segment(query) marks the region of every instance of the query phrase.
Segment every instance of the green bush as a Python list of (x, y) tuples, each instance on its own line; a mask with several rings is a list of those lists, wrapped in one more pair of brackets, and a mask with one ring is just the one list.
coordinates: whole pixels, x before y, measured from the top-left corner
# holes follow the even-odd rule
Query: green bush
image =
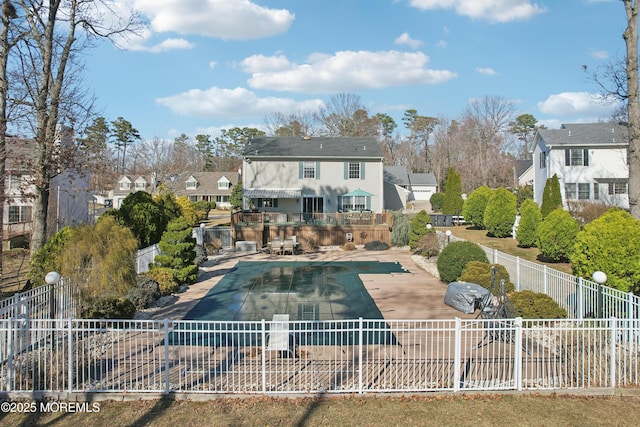
[(562, 308), (548, 295), (541, 293), (535, 293), (528, 290), (518, 292), (513, 292), (509, 294), (509, 298), (517, 312), (517, 316), (527, 319), (553, 319), (566, 318), (566, 310)]
[(517, 212), (517, 201), (516, 196), (505, 188), (497, 188), (489, 198), (484, 214), (484, 224), (489, 235), (496, 237), (506, 237), (511, 235)]
[(409, 242), (410, 222), (408, 216), (400, 212), (393, 212), (393, 225), (391, 235), (391, 245), (399, 247), (407, 246)]
[(543, 219), (547, 217), (551, 212), (563, 206), (559, 180), (556, 173), (546, 181), (542, 197), (541, 212)]
[(132, 302), (137, 309), (142, 309), (150, 307), (161, 295), (160, 289), (158, 283), (150, 277), (143, 274), (137, 276), (135, 285), (129, 289), (125, 298)]
[(570, 256), (574, 274), (581, 277), (590, 279), (594, 271), (604, 271), (607, 275), (607, 281), (606, 285), (624, 292), (630, 292), (640, 293), (640, 234), (640, 221), (632, 217), (628, 212), (614, 208), (609, 210), (601, 216), (585, 226), (583, 231), (578, 233), (575, 240), (574, 250)]
[(488, 264), (488, 260), (484, 251), (475, 243), (464, 241), (450, 242), (442, 251), (438, 259), (437, 266), (441, 281), (448, 283), (456, 281), (468, 263), (472, 261), (480, 261)]
[(431, 223), (431, 217), (425, 210), (421, 210), (411, 219), (410, 224), (409, 241), (409, 245), (411, 250), (415, 250), (418, 242), (422, 236), (428, 232), (426, 225)]
[(82, 310), (82, 317), (90, 319), (131, 319), (135, 315), (136, 309), (135, 305), (132, 302), (125, 298), (102, 298), (99, 297), (95, 298), (85, 299)]
[(195, 245), (193, 249), (196, 255), (193, 261), (195, 265), (199, 266), (203, 264), (208, 258), (207, 257), (207, 252), (205, 248), (203, 246), (199, 245)]
[(372, 251), (379, 251), (388, 250), (390, 246), (386, 243), (381, 241), (370, 241), (372, 242), (368, 242), (364, 245), (364, 249)]
[(494, 191), (486, 186), (480, 186), (472, 192), (464, 203), (462, 213), (466, 223), (478, 228), (483, 229), (485, 228), (484, 221), (484, 213), (489, 199)]
[(537, 245), (542, 256), (552, 261), (557, 262), (567, 261), (571, 255), (577, 234), (580, 230), (577, 221), (574, 220), (568, 212), (561, 209), (556, 209), (547, 216), (538, 227), (538, 234)]
[(524, 248), (535, 246), (537, 239), (538, 228), (542, 220), (542, 215), (538, 206), (532, 199), (527, 199), (522, 203), (521, 210), (521, 218), (516, 233), (517, 240), (520, 247), (526, 247)]
[(521, 207), (525, 200), (533, 200), (534, 196), (533, 191), (533, 186), (531, 185), (523, 185), (525, 186), (520, 186), (516, 189), (517, 205), (518, 209), (521, 209)]
[(174, 272), (172, 269), (161, 267), (155, 267), (144, 274), (149, 277), (155, 281), (159, 286), (160, 293), (164, 296), (173, 294), (179, 290), (179, 285), (174, 276)]
[(464, 202), (462, 198), (462, 185), (460, 176), (452, 166), (448, 171), (442, 210), (443, 214), (448, 214), (459, 215), (462, 211)]
[(196, 256), (194, 249), (196, 242), (192, 235), (192, 230), (183, 216), (170, 221), (158, 245), (161, 252), (154, 259), (155, 266), (160, 267), (164, 267), (172, 269), (174, 278), (179, 284), (191, 284), (197, 279), (198, 271), (198, 267), (193, 263)]
[(431, 208), (433, 212), (442, 212), (442, 210), (444, 202), (444, 194), (439, 192), (435, 192), (430, 198), (430, 202)]
[[(504, 266), (497, 264), (490, 264), (478, 261), (470, 261), (466, 266), (460, 275), (459, 280), (462, 281), (478, 284), (487, 289), (491, 290), (494, 295), (499, 296), (500, 292), (500, 280), (504, 278), (505, 284), (505, 291), (508, 293), (515, 290), (515, 285), (510, 280), (509, 274)], [(491, 275), (492, 267), (496, 267), (499, 272), (496, 276), (496, 282), (492, 288), (492, 279)]]

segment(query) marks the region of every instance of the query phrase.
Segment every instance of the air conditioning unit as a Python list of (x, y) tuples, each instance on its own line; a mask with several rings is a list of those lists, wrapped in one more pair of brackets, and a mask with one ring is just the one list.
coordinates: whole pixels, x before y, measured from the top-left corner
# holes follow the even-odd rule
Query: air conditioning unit
[(353, 233), (346, 233), (346, 241), (349, 242), (353, 242)]

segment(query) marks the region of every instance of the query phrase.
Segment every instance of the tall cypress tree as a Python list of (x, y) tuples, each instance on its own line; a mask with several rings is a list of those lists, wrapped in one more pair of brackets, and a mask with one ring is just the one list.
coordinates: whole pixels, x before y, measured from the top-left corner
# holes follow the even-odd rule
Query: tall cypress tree
[(447, 176), (446, 188), (444, 198), (443, 206), (442, 210), (443, 214), (448, 214), (459, 215), (462, 211), (463, 202), (462, 195), (462, 187), (460, 175), (459, 175), (452, 166), (448, 171)]
[(541, 209), (542, 216), (543, 220), (549, 213), (558, 208), (562, 208), (562, 196), (561, 196), (559, 179), (555, 173), (552, 178), (547, 179), (543, 193)]
[(196, 240), (192, 237), (192, 229), (187, 223), (184, 217), (179, 217), (170, 221), (158, 245), (161, 253), (154, 258), (156, 267), (165, 267), (173, 270), (174, 277), (177, 282), (181, 284), (189, 284), (194, 283), (197, 278), (198, 272), (198, 267), (194, 264), (195, 255), (194, 248), (196, 244)]

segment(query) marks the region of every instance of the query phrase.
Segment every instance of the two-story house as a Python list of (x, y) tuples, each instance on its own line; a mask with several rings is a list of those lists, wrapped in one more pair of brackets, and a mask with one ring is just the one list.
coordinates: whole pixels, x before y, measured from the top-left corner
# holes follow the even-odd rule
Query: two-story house
[(370, 210), (376, 212), (384, 211), (384, 189), (383, 158), (380, 147), (375, 138), (367, 137), (264, 137), (251, 140), (247, 143), (243, 156), (242, 178), (243, 188), (243, 209), (256, 209), (260, 211), (298, 212), (309, 213), (327, 213)]
[(156, 188), (158, 184), (153, 176), (140, 176), (134, 177), (125, 175), (120, 177), (113, 189), (109, 193), (109, 198), (112, 199), (112, 205), (114, 209), (119, 209), (123, 201), (129, 194), (141, 191), (152, 193)]
[(598, 201), (628, 209), (629, 205), (628, 194), (628, 179), (629, 173), (627, 160), (628, 142), (628, 133), (626, 125), (614, 123), (595, 123), (591, 124), (563, 124), (559, 130), (539, 129), (533, 142), (534, 180), (534, 200), (541, 206), (543, 192), (547, 179), (556, 174), (559, 179), (563, 202), (575, 200)]
[[(33, 154), (36, 150), (35, 141), (31, 139), (8, 137), (6, 147), (5, 179), (4, 210), (4, 215), (2, 219), (3, 235), (3, 249), (26, 246), (30, 239), (33, 221), (33, 200), (35, 193), (35, 183), (33, 179)], [(78, 225), (89, 221), (89, 203), (91, 196), (89, 189), (90, 172), (86, 171), (79, 171), (71, 167), (66, 167), (51, 178), (48, 204), (47, 223), (48, 232), (51, 234), (68, 225)], [(65, 132), (61, 132), (60, 143), (68, 147), (73, 145), (73, 130), (64, 127)]]
[(216, 208), (225, 209), (230, 209), (230, 205), (229, 198), (233, 189), (238, 184), (238, 172), (186, 172), (173, 179), (165, 183), (174, 193), (178, 197), (183, 195), (188, 197), (193, 202), (204, 201), (211, 202), (215, 202)]

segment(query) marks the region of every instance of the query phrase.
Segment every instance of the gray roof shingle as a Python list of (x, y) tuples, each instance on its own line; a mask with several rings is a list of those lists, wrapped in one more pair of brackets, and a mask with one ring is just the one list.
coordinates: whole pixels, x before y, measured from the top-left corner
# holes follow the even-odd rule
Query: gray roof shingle
[(547, 146), (582, 146), (605, 145), (628, 145), (628, 130), (626, 125), (614, 123), (592, 123), (588, 124), (563, 124), (559, 130), (541, 129), (539, 131), (540, 137), (544, 140)]
[(374, 137), (312, 137), (308, 139), (299, 137), (264, 137), (252, 139), (248, 142), (243, 153), (244, 156), (258, 158), (262, 157), (293, 158), (381, 158), (382, 154), (379, 144)]

